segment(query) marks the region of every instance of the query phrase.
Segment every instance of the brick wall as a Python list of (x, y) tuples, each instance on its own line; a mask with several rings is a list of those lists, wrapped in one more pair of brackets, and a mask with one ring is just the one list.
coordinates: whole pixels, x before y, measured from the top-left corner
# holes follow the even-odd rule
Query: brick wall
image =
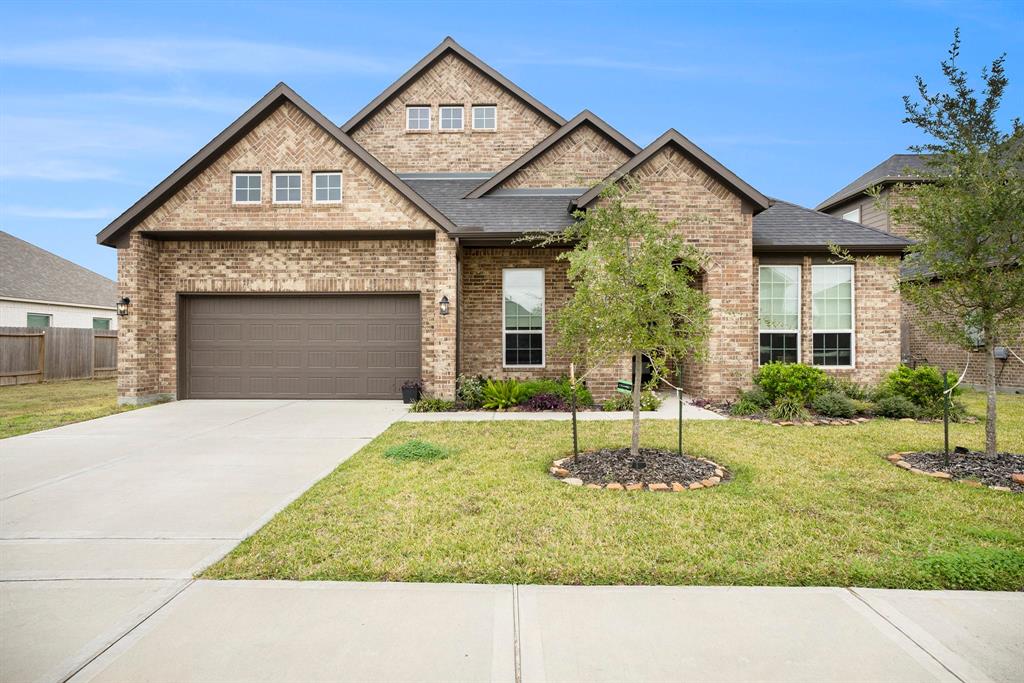
[(588, 187), (608, 176), (611, 172), (625, 162), (629, 157), (620, 147), (608, 139), (605, 135), (589, 124), (583, 124), (516, 173), (499, 185), (498, 189), (535, 188)]
[[(555, 125), (460, 57), (448, 53), (350, 133), (352, 137), (394, 172), (498, 171), (515, 160), (556, 129)], [(493, 131), (472, 130), (471, 106), (475, 104), (497, 105), (497, 128)], [(406, 130), (406, 105), (429, 105), (431, 109), (431, 130), (424, 132)], [(439, 109), (440, 105), (464, 105), (464, 128), (460, 131), (439, 131)]]

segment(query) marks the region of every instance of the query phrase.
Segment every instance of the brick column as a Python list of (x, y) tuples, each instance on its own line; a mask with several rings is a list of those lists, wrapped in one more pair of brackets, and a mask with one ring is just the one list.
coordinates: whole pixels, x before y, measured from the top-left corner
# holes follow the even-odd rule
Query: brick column
[(136, 405), (161, 398), (159, 382), (159, 324), (160, 306), (158, 289), (159, 243), (144, 237), (138, 232), (133, 232), (118, 249), (118, 278), (119, 296), (131, 299), (127, 316), (120, 318), (118, 328), (118, 403)]
[[(426, 378), (428, 382), (427, 390), (431, 395), (442, 398), (453, 399), (455, 395), (456, 361), (456, 331), (459, 307), (457, 288), (457, 243), (443, 230), (438, 229), (435, 238), (435, 283), (432, 306), (434, 322), (433, 339), (433, 368), (432, 375)], [(449, 301), (449, 313), (443, 317), (440, 313), (439, 302), (445, 295)]]

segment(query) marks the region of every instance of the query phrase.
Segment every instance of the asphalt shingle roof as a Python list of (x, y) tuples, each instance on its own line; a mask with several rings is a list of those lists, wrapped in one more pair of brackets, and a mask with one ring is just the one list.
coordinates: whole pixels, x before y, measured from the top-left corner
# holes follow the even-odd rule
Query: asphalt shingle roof
[(0, 230), (0, 298), (7, 298), (89, 305), (114, 308), (117, 298), (117, 286), (114, 281)]
[(817, 210), (825, 210), (839, 203), (855, 196), (875, 185), (886, 182), (895, 182), (911, 180), (920, 180), (927, 167), (927, 154), (895, 154), (859, 177), (818, 205)]
[(772, 199), (771, 207), (753, 217), (753, 245), (755, 250), (767, 251), (800, 250), (827, 250), (828, 246), (834, 244), (855, 251), (900, 252), (909, 244), (908, 240), (889, 233), (780, 200)]

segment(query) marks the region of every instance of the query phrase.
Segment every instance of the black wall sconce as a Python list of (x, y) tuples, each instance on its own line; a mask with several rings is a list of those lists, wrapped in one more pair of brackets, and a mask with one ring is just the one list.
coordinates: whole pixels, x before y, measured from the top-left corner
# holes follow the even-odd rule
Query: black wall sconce
[(450, 308), (450, 304), (449, 300), (447, 296), (442, 296), (439, 303), (439, 311), (442, 316), (448, 316)]
[(119, 317), (123, 317), (127, 316), (128, 312), (128, 308), (130, 303), (130, 299), (128, 297), (124, 297), (117, 302), (116, 307), (117, 314)]

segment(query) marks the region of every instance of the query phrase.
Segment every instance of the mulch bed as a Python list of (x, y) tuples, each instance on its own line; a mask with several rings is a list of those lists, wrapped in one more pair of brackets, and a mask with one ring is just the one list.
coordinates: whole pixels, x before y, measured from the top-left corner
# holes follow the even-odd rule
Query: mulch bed
[(1017, 493), (1024, 493), (1024, 484), (1010, 478), (1014, 474), (1024, 474), (1024, 454), (998, 453), (994, 459), (989, 458), (984, 452), (960, 450), (950, 453), (950, 465), (946, 467), (943, 451), (905, 453), (900, 457), (914, 468), (927, 473), (938, 472), (948, 472), (954, 480), (974, 480), (986, 486), (1006, 487)]
[(689, 487), (698, 483), (694, 488), (702, 488), (715, 485), (728, 478), (728, 474), (716, 463), (686, 455), (680, 456), (677, 451), (649, 448), (640, 448), (638, 457), (631, 456), (628, 447), (584, 452), (575, 457), (557, 461), (557, 476), (564, 477), (567, 483), (581, 482), (585, 485), (615, 488), (640, 487), (645, 484), (650, 490), (670, 490), (673, 484)]

